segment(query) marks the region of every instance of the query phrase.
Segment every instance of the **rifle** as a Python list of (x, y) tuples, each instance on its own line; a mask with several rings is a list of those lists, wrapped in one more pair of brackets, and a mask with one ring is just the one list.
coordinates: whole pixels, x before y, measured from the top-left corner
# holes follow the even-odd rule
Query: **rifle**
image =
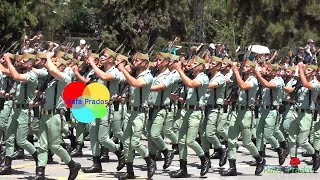
[(117, 53), (124, 44), (125, 43), (127, 42), (127, 38), (121, 43), (123, 44), (121, 44), (116, 48), (115, 52)]
[(11, 46), (10, 46), (6, 49), (3, 51), (4, 45), (1, 51), (0, 57), (1, 57), (7, 52), (14, 46), (17, 45), (15, 44), (19, 42), (15, 41), (12, 45), (11, 43)]
[[(104, 41), (102, 41), (99, 45), (97, 51), (97, 52), (101, 52), (100, 51), (101, 48), (104, 43)], [(99, 53), (99, 54), (100, 54), (101, 53)]]
[(45, 105), (45, 95), (42, 94), (46, 91), (46, 90), (48, 86), (48, 84), (55, 78), (50, 74), (48, 74), (45, 78), (43, 84), (38, 88), (38, 92), (34, 100), (35, 104), (37, 102), (41, 102), (39, 103), (43, 105), (44, 103)]

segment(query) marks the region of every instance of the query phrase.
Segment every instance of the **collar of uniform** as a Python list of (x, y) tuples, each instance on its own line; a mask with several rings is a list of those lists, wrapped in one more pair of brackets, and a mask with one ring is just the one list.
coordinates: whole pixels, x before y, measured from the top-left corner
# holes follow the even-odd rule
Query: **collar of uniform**
[(195, 78), (196, 79), (201, 76), (206, 74), (204, 72), (200, 72)]
[(167, 68), (165, 71), (161, 73), (157, 76), (156, 77), (156, 78), (160, 77), (164, 75), (168, 75), (170, 72)]
[(220, 71), (219, 70), (211, 80), (215, 79), (220, 76), (222, 75)]
[(147, 74), (151, 72), (149, 69), (147, 69), (145, 70), (138, 75), (137, 78), (138, 80), (138, 78)]
[(115, 69), (115, 66), (113, 66), (105, 72), (109, 73)]

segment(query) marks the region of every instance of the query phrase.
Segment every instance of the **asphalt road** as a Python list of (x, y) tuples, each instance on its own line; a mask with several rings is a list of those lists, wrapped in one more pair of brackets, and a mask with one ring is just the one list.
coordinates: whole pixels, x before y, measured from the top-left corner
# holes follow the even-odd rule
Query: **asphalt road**
[[(218, 167), (218, 159), (211, 159), (212, 166), (208, 174), (201, 178), (200, 175), (200, 170), (196, 168), (200, 164), (200, 160), (191, 149), (188, 150), (189, 154), (188, 159), (188, 174), (191, 176), (187, 179), (207, 179), (211, 180), (218, 179), (226, 179), (230, 180), (241, 179), (260, 179), (262, 180), (279, 179), (283, 180), (288, 179), (292, 180), (295, 179), (309, 179), (307, 180), (315, 179), (319, 179), (320, 175), (317, 173), (304, 173), (286, 174), (280, 171), (282, 167), (289, 166), (289, 159), (286, 160), (285, 164), (281, 167), (278, 164), (277, 154), (269, 148), (271, 145), (267, 145), (266, 155), (267, 153), (267, 164), (265, 167), (265, 171), (259, 176), (254, 176), (255, 167), (249, 166), (246, 162), (254, 160), (249, 153), (244, 147), (240, 146), (237, 156), (237, 170), (240, 175), (233, 177), (221, 177), (218, 173), (229, 168), (228, 162), (223, 168)], [(102, 163), (103, 169), (103, 173), (87, 174), (80, 171), (77, 179), (81, 180), (118, 179), (119, 176), (125, 173), (126, 169), (125, 168), (119, 172), (116, 171), (117, 159), (113, 153), (109, 153), (111, 161)], [(0, 180), (5, 179), (32, 179), (35, 175), (35, 164), (32, 160), (31, 156), (27, 154), (25, 160), (14, 160), (13, 163), (14, 174), (12, 175), (0, 176)], [(55, 155), (54, 158), (55, 163), (47, 166), (45, 170), (47, 179), (52, 179), (63, 180), (67, 179), (69, 172), (68, 167), (63, 163), (61, 161), (59, 157)], [(170, 179), (170, 173), (179, 169), (179, 160), (178, 155), (176, 155), (172, 164), (167, 170), (162, 170), (163, 161), (157, 161), (157, 165), (158, 169), (153, 178), (161, 180)], [(146, 162), (137, 154), (134, 163), (134, 171), (137, 179), (147, 179)], [(74, 158), (75, 161), (81, 163), (83, 167), (88, 167), (92, 165), (92, 159), (89, 141), (85, 141), (84, 156), (80, 158)], [(301, 157), (302, 149), (299, 149), (299, 157), (302, 162), (298, 168), (303, 169), (307, 171), (311, 169), (311, 166), (306, 164), (303, 160), (311, 160), (311, 157)], [(142, 139), (143, 144), (147, 144), (146, 140)], [(320, 172), (319, 168), (318, 172)]]

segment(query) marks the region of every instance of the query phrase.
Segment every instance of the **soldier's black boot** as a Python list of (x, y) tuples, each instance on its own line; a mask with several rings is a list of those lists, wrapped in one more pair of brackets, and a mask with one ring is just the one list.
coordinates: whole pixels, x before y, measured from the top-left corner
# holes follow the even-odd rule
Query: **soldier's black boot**
[(210, 159), (220, 159), (218, 151), (218, 148), (217, 150), (215, 147), (214, 152), (210, 157)]
[(68, 180), (72, 180), (76, 179), (77, 176), (80, 169), (81, 169), (81, 165), (80, 164), (75, 162), (72, 160), (66, 165), (68, 166), (70, 171), (69, 174)]
[(211, 168), (211, 163), (210, 156), (209, 152), (205, 152), (205, 156), (209, 159), (209, 168)]
[(234, 159), (229, 159), (229, 169), (226, 171), (221, 173), (221, 176), (237, 176), (236, 164), (236, 160)]
[(276, 151), (278, 154), (279, 161), (279, 165), (283, 165), (284, 161), (285, 163), (286, 155), (285, 151), (286, 153), (286, 151), (280, 147), (276, 149)]
[(171, 178), (187, 178), (188, 175), (187, 170), (187, 161), (185, 161), (181, 159), (180, 160), (180, 169), (175, 173), (171, 175)]
[(161, 151), (157, 151), (156, 156), (156, 160), (158, 161), (162, 160), (162, 158)]
[(279, 143), (280, 147), (285, 150), (286, 158), (289, 154), (289, 150), (288, 141), (286, 140), (284, 141)]
[(147, 164), (148, 174), (147, 172), (148, 178), (151, 178), (155, 173), (155, 168), (156, 170), (155, 165), (156, 167), (155, 162), (154, 160), (149, 157), (151, 156), (148, 156), (143, 159), (145, 160)]
[(122, 177), (121, 175), (119, 179), (123, 180), (126, 179), (135, 179), (133, 168), (133, 164), (132, 162), (128, 162), (126, 163), (127, 171)]
[(110, 158), (109, 155), (109, 149), (103, 146), (101, 146), (101, 162), (108, 162)]
[(253, 138), (252, 141), (256, 147), (256, 138)]
[(100, 173), (102, 172), (102, 168), (100, 158), (100, 156), (93, 156), (93, 165), (91, 167), (85, 168), (82, 170), (84, 173)]
[(201, 163), (201, 169), (200, 176), (205, 176), (203, 175), (207, 174), (208, 170), (209, 170), (210, 160), (207, 156), (206, 158), (206, 155), (204, 155), (200, 157)]
[(71, 153), (70, 155), (73, 157), (78, 157), (83, 155), (82, 149), (84, 145), (83, 143), (80, 144), (79, 142), (76, 147)]
[(12, 173), (11, 162), (12, 164), (12, 158), (11, 158), (7, 156), (5, 158), (5, 163), (3, 168), (2, 166), (2, 169), (0, 171), (0, 175), (11, 175)]
[(24, 159), (25, 155), (24, 153), (24, 149), (15, 144), (15, 150), (16, 150), (13, 155), (12, 158), (13, 160), (18, 159)]
[(0, 155), (0, 166), (4, 163), (5, 159), (5, 152), (1, 152)]
[(166, 149), (162, 151), (162, 153), (164, 156), (164, 163), (163, 168), (164, 170), (168, 168), (171, 164), (174, 157), (174, 154), (173, 153), (168, 151), (168, 149)]
[(124, 155), (121, 150), (118, 150), (114, 152), (116, 155), (118, 159), (118, 162), (117, 171), (120, 171), (125, 165), (125, 159)]
[(225, 165), (227, 161), (227, 150), (222, 150), (224, 149), (220, 148), (218, 150), (219, 158), (220, 156), (219, 161), (219, 166), (221, 167)]
[(172, 144), (172, 152), (174, 155), (178, 155), (179, 153), (178, 144)]
[(312, 169), (316, 172), (319, 168), (320, 164), (320, 160), (319, 151), (316, 150), (314, 154), (312, 156), (313, 164)]
[(45, 167), (43, 167), (39, 166), (41, 167), (36, 167), (36, 175), (34, 179), (32, 180), (45, 180)]
[(253, 157), (256, 159), (257, 164), (255, 172), (255, 175), (259, 175), (264, 169), (265, 163), (266, 165), (266, 160), (260, 156)]
[(69, 151), (70, 154), (74, 149), (76, 149), (77, 142), (76, 141), (76, 136), (75, 138), (74, 134), (70, 134), (68, 137), (70, 141), (71, 151), (69, 149), (70, 153)]
[(48, 159), (47, 164), (52, 164), (53, 162), (53, 157), (54, 153), (52, 153), (52, 152), (49, 148), (48, 153)]

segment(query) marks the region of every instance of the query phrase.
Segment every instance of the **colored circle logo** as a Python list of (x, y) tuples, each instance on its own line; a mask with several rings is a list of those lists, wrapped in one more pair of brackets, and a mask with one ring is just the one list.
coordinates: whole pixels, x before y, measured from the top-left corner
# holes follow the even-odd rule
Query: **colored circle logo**
[(63, 92), (63, 99), (67, 107), (71, 108), (71, 111), (75, 119), (83, 123), (88, 123), (93, 121), (97, 118), (102, 118), (108, 115), (108, 111), (107, 107), (109, 103), (110, 99), (110, 93), (107, 87), (101, 83), (96, 82), (91, 84), (87, 85), (81, 82), (72, 82), (66, 86)]

